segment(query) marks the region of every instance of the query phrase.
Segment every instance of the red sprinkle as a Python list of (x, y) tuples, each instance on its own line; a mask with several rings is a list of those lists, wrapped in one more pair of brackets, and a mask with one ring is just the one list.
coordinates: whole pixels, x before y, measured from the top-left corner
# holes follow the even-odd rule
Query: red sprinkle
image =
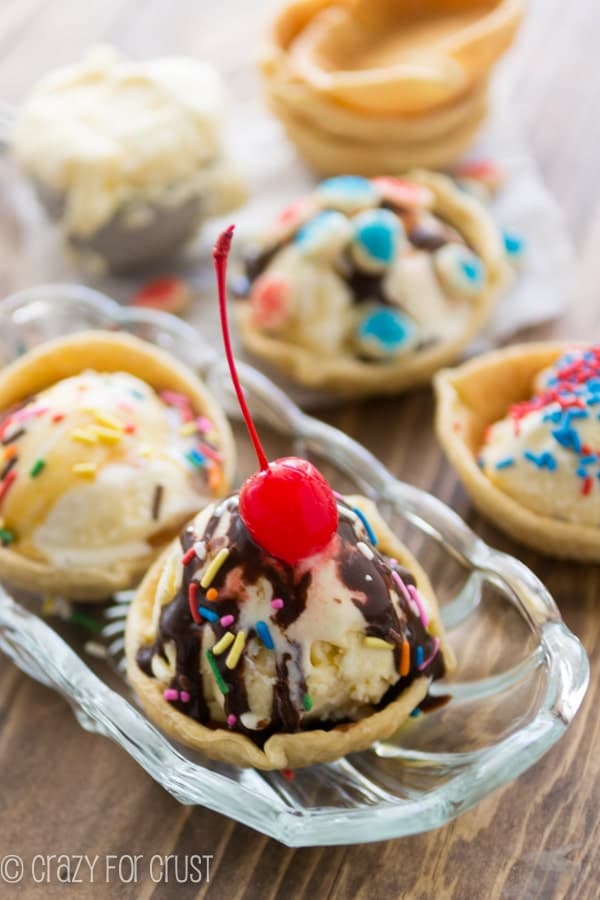
[(65, 416), (65, 414), (60, 412), (52, 415), (51, 421), (54, 423), (58, 423), (64, 420)]
[(591, 490), (592, 486), (592, 478), (588, 475), (583, 481), (581, 487), (581, 494), (585, 496), (589, 494)]
[(188, 595), (189, 608), (194, 622), (199, 624), (201, 620), (197, 607), (198, 582), (192, 581), (189, 586)]
[(190, 547), (183, 556), (181, 561), (184, 566), (187, 566), (195, 557), (195, 551), (193, 547)]
[(289, 769), (282, 769), (281, 774), (285, 779), (289, 781), (293, 781), (295, 778), (295, 773), (293, 770)]
[(124, 426), (123, 431), (128, 434), (131, 434), (135, 432), (137, 427), (134, 423), (129, 423)]
[(3, 500), (12, 484), (13, 484), (17, 476), (17, 472), (12, 468), (7, 474), (4, 479), (0, 484), (0, 502)]

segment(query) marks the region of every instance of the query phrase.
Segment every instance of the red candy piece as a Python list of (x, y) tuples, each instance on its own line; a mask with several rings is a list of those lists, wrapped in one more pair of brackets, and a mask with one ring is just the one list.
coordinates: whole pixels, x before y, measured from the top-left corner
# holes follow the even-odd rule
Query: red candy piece
[(184, 311), (190, 303), (191, 297), (190, 289), (183, 279), (175, 277), (163, 277), (150, 282), (142, 287), (133, 297), (131, 301), (131, 305), (146, 307), (176, 314)]
[(337, 505), (332, 491), (326, 480), (313, 464), (306, 460), (293, 457), (287, 457), (271, 462), (266, 470), (262, 470), (249, 478), (241, 489), (239, 507), (240, 515), (254, 541), (270, 554), (291, 564), (313, 555), (326, 547), (337, 529), (338, 519)]
[(419, 207), (430, 208), (434, 201), (434, 195), (428, 187), (407, 181), (403, 179), (389, 176), (372, 178), (372, 185), (380, 192), (384, 199), (397, 206), (410, 208)]
[(284, 325), (289, 315), (290, 303), (290, 288), (288, 283), (280, 278), (266, 274), (257, 279), (252, 289), (250, 300), (252, 307), (255, 324), (260, 327), (269, 328), (277, 328)]
[(240, 516), (255, 542), (270, 554), (291, 564), (295, 563), (324, 549), (337, 531), (338, 517), (337, 504), (332, 490), (323, 475), (307, 460), (293, 457), (282, 458), (272, 463), (268, 462), (258, 436), (239, 381), (232, 350), (226, 308), (226, 266), (233, 233), (232, 225), (218, 238), (213, 251), (218, 287), (220, 312), (225, 352), (239, 404), (260, 465), (260, 471), (248, 479), (241, 488), (239, 506)]
[(489, 159), (471, 159), (459, 164), (454, 171), (455, 177), (472, 179), (480, 182), (488, 187), (492, 190), (499, 188), (504, 180), (505, 174), (501, 165), (496, 161)]

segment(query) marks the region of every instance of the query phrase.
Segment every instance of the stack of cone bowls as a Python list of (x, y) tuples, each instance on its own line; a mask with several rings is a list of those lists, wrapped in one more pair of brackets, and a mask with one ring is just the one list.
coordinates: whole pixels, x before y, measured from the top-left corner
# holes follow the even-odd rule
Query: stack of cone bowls
[(494, 66), (513, 40), (523, 15), (523, 0), (293, 0), (272, 22), (260, 60), (269, 104), (306, 161), (321, 175), (349, 172), (370, 176), (385, 173), (394, 174), (415, 166), (438, 168), (450, 167), (464, 154), (485, 120), (489, 109), (489, 81)]

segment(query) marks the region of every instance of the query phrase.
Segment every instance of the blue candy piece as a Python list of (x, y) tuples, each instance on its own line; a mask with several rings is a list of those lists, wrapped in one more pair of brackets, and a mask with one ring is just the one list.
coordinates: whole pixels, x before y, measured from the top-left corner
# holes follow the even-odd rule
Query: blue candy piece
[(525, 250), (525, 242), (523, 238), (514, 233), (508, 232), (503, 232), (503, 239), (506, 252), (509, 257), (514, 260), (518, 260), (522, 257)]
[(434, 259), (437, 272), (445, 288), (449, 294), (467, 297), (474, 297), (478, 295), (485, 285), (486, 273), (485, 265), (471, 250), (463, 245), (455, 243), (448, 243), (434, 253)]
[(389, 267), (396, 257), (402, 232), (401, 222), (395, 214), (385, 209), (377, 209), (363, 212), (355, 217), (353, 221), (354, 229), (353, 255), (359, 267), (370, 272), (379, 272)]
[(349, 213), (372, 207), (378, 204), (379, 200), (378, 192), (368, 179), (358, 176), (344, 175), (330, 178), (322, 182), (317, 189), (317, 195), (323, 204), (334, 209)]
[(294, 242), (305, 255), (328, 261), (334, 260), (351, 238), (352, 234), (352, 228), (350, 222), (343, 213), (332, 210), (324, 210), (305, 223), (295, 235)]
[(357, 328), (356, 337), (357, 344), (361, 352), (372, 358), (381, 358), (393, 356), (413, 340), (415, 333), (414, 325), (407, 317), (397, 310), (381, 307), (367, 314)]

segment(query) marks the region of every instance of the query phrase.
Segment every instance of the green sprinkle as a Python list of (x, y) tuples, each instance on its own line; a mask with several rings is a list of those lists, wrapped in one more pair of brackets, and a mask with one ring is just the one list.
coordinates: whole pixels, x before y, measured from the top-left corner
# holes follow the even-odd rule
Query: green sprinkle
[(15, 534), (7, 529), (2, 528), (0, 531), (0, 542), (2, 545), (7, 546), (13, 543), (15, 539)]
[(303, 704), (305, 711), (310, 711), (312, 708), (313, 704), (310, 695), (306, 694), (305, 693), (303, 701)]
[(210, 649), (206, 651), (206, 656), (216, 681), (217, 685), (223, 694), (226, 695), (230, 689), (228, 684), (224, 680), (220, 672), (215, 658), (213, 653)]
[(33, 465), (29, 473), (32, 478), (34, 478), (41, 474), (46, 465), (45, 460), (40, 458)]
[(73, 612), (68, 619), (69, 623), (80, 625), (96, 633), (100, 633), (102, 630), (102, 624), (86, 614), (77, 612)]

